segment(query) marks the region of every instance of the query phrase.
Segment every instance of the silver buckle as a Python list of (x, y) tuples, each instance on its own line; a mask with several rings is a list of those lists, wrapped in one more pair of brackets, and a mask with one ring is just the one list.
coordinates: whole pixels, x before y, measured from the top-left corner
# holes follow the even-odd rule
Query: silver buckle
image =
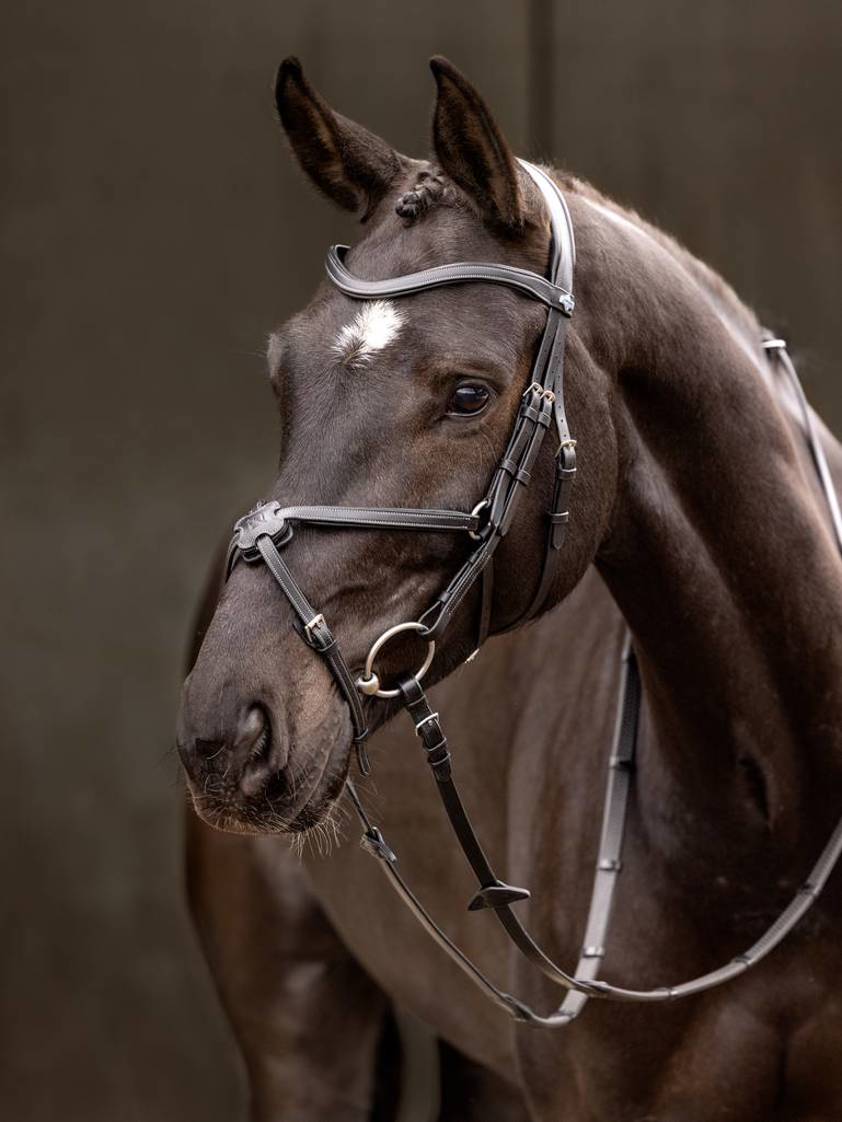
[(308, 623), (304, 625), (304, 630), (309, 641), (312, 643), (314, 637), (312, 632), (320, 627), (326, 627), (326, 621), (322, 613), (317, 613)]

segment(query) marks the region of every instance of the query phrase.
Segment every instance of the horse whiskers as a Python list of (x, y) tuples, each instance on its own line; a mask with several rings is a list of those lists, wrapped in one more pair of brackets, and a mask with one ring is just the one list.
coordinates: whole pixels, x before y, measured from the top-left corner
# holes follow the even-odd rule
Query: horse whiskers
[(299, 859), (303, 858), (305, 851), (309, 848), (311, 853), (320, 857), (329, 857), (334, 847), (338, 846), (343, 836), (341, 832), (339, 819), (341, 816), (336, 803), (332, 804), (324, 818), (307, 829), (291, 835), (290, 840), (291, 847)]
[[(358, 775), (353, 781), (358, 793), (365, 796), (365, 801), (369, 810), (375, 814), (384, 809), (385, 803), (377, 786), (376, 780), (373, 775), (367, 776)], [(343, 808), (353, 821), (354, 816), (351, 812), (350, 798), (347, 794), (347, 789), (343, 787)]]

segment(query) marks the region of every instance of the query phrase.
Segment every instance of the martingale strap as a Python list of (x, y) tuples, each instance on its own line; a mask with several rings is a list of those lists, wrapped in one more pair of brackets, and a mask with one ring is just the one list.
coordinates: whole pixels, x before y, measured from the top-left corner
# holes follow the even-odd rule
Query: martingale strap
[(529, 891), (506, 883), (496, 875), (474, 830), (453, 776), (452, 760), (437, 712), (433, 712), (416, 678), (401, 682), (402, 699), (415, 727), (451, 827), (478, 882), (478, 890), (467, 905), (469, 911), (491, 910), (519, 951), (548, 978), (568, 991), (560, 1007), (548, 1015), (539, 1014), (529, 1004), (499, 988), (450, 938), (435, 920), (399, 873), (397, 855), (367, 815), (352, 780), (345, 781), (348, 792), (364, 829), (363, 844), (368, 853), (377, 858), (390, 883), (421, 925), (490, 999), (516, 1020), (535, 1027), (556, 1028), (569, 1024), (581, 1011), (589, 996), (608, 996), (591, 988), (602, 958), (621, 858), (627, 804), (634, 762), (641, 697), (641, 684), (635, 656), (627, 633), (624, 643), (622, 680), (593, 892), (583, 946), (574, 976), (564, 971), (539, 947), (510, 906), (530, 897)]

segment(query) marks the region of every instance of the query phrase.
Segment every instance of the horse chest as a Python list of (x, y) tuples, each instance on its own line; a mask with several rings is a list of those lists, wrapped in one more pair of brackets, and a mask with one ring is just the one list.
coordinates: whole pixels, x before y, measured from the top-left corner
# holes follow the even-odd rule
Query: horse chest
[(796, 943), (773, 964), (723, 990), (665, 1007), (631, 1007), (593, 1001), (571, 1029), (557, 1034), (521, 1032), (518, 1037), (518, 1067), (532, 1122), (603, 1122), (709, 1122), (717, 1118), (747, 1122), (836, 1122), (842, 1109), (842, 1074), (838, 1060), (842, 1046), (842, 1005), (835, 990), (841, 955), (831, 939), (813, 939), (808, 946)]
[[(442, 1036), (479, 1063), (506, 1071), (514, 1061), (512, 1023), (484, 998), (400, 904), (378, 866), (356, 843), (356, 824), (350, 824), (345, 832), (345, 839), (329, 859), (307, 858), (308, 872), (322, 904), (339, 933), (356, 957), (394, 1002), (418, 1016)], [(476, 890), (468, 869), (457, 857), (438, 799), (423, 770), (412, 731), (392, 728), (377, 741), (388, 741), (384, 747), (374, 746), (375, 775), (364, 795), (385, 835), (400, 854), (400, 868), (419, 896), (470, 956), (503, 982), (509, 967), (509, 948), (490, 916), (468, 912), (466, 904)]]

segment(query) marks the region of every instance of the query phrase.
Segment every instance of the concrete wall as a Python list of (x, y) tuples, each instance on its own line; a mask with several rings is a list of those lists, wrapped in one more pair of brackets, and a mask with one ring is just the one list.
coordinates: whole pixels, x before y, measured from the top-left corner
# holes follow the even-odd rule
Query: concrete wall
[(515, 146), (557, 159), (673, 230), (723, 271), (774, 325), (787, 324), (803, 353), (807, 387), (832, 423), (842, 427), (842, 399), (835, 359), (842, 352), (839, 107), (842, 82), (838, 5), (767, 0), (762, 10), (726, 3), (642, 2), (403, 2), (146, 0), (142, 5), (85, 0), (69, 5), (30, 0), (6, 5), (0, 18), (0, 68), (4, 90), (2, 338), (3, 711), (0, 876), (2, 886), (0, 1116), (35, 1122), (230, 1122), (244, 1111), (239, 1066), (186, 919), (180, 879), (181, 793), (172, 742), (184, 638), (206, 556), (228, 520), (258, 495), (275, 462), (274, 415), (260, 356), (265, 332), (308, 298), (328, 241), (354, 236), (351, 226), (308, 191), (281, 144), (268, 91), (279, 58), (295, 52), (333, 103), (415, 155), (425, 151), (432, 92), (426, 58), (445, 52), (485, 90)]

